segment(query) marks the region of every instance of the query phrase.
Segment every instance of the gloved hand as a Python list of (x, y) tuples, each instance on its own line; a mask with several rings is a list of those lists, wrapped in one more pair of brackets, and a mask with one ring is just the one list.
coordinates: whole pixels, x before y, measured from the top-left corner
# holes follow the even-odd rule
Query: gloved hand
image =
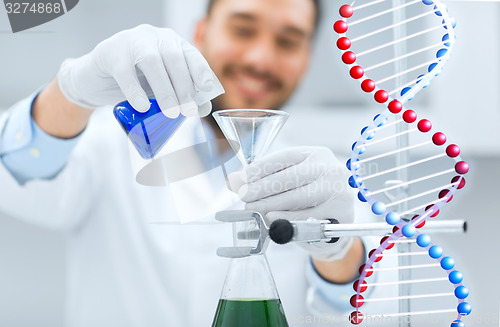
[(224, 92), (222, 86), (204, 58), (196, 48), (180, 37), (171, 29), (154, 27), (149, 25), (141, 25), (136, 28), (120, 32), (98, 44), (93, 51), (77, 59), (68, 59), (62, 63), (58, 76), (59, 87), (68, 100), (82, 107), (94, 108), (106, 105), (113, 105), (125, 99), (138, 111), (145, 112), (151, 107), (147, 96), (156, 98), (163, 113), (170, 118), (175, 118), (181, 113), (186, 116), (200, 115), (205, 117), (211, 110), (210, 100)]
[[(334, 218), (340, 223), (352, 223), (354, 219), (354, 193), (347, 183), (348, 177), (348, 170), (340, 163), (329, 149), (322, 147), (293, 147), (274, 153), (254, 162), (242, 171), (229, 175), (230, 188), (246, 203), (246, 209), (257, 211), (264, 215), (269, 222), (279, 219), (296, 220), (304, 220), (309, 218), (322, 219)], [(320, 242), (298, 243), (316, 259), (329, 261), (338, 260), (345, 256), (353, 241), (352, 237), (344, 237), (333, 243)]]

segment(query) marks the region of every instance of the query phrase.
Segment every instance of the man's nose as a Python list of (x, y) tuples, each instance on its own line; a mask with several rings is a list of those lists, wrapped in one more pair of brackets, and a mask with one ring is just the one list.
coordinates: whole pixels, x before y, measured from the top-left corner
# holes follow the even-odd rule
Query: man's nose
[(252, 45), (247, 48), (244, 55), (244, 64), (252, 67), (256, 70), (260, 72), (267, 72), (272, 71), (276, 64), (277, 57), (277, 53), (273, 38), (269, 36), (263, 36), (258, 39), (254, 41)]

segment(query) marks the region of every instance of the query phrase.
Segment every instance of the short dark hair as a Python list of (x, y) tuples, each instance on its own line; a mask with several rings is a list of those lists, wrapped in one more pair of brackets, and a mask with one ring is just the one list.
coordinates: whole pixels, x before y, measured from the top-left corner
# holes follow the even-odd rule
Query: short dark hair
[[(315, 15), (315, 20), (314, 22), (315, 32), (319, 24), (320, 18), (320, 11), (321, 13), (320, 6), (320, 0), (310, 0), (313, 2)], [(212, 11), (214, 4), (219, 0), (209, 0), (208, 3), (207, 11), (206, 12), (209, 16)]]

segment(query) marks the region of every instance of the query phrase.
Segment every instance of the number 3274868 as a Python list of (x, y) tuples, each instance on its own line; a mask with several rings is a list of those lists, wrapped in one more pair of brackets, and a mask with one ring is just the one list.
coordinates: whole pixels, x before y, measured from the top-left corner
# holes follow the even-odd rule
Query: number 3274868
[(37, 3), (22, 3), (18, 2), (10, 3), (5, 3), (6, 10), (8, 14), (51, 14), (53, 13), (58, 14), (63, 10), (60, 3), (41, 3), (43, 2)]

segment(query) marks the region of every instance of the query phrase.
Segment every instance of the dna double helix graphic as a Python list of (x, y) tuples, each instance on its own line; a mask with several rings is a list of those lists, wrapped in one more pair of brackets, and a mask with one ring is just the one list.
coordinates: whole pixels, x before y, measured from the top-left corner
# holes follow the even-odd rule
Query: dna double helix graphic
[[(436, 129), (428, 119), (419, 119), (416, 111), (408, 108), (411, 100), (439, 74), (450, 57), (455, 41), (455, 20), (449, 16), (447, 8), (437, 0), (362, 0), (341, 6), (339, 11), (341, 18), (334, 23), (333, 28), (339, 35), (336, 45), (342, 52), (341, 59), (348, 66), (350, 76), (360, 82), (361, 90), (384, 108), (361, 132), (359, 139), (353, 144), (351, 156), (346, 167), (353, 173), (348, 182), (353, 188), (357, 188), (359, 200), (368, 204), (374, 214), (382, 217), (393, 228), (391, 233), (381, 239), (379, 247), (369, 252), (369, 259), (360, 268), (360, 276), (353, 286), (356, 293), (351, 299), (351, 304), (355, 309), (350, 316), (351, 324), (360, 324), (365, 318), (362, 312), (364, 304), (371, 301), (410, 300), (422, 300), (422, 309), (403, 312), (382, 314), (386, 317), (395, 316), (412, 318), (434, 314), (444, 318), (453, 327), (465, 326), (462, 318), (471, 312), (471, 307), (466, 300), (470, 291), (462, 284), (463, 274), (455, 268), (455, 261), (444, 253), (443, 248), (433, 243), (430, 236), (425, 233), (425, 222), (437, 216), (444, 205), (451, 201), (456, 191), (466, 186), (464, 176), (469, 170), (468, 164), (460, 158), (460, 147), (448, 141), (444, 133)], [(417, 250), (402, 255), (422, 256), (425, 264), (392, 267), (399, 270), (406, 269), (410, 278), (391, 283), (419, 285), (430, 283), (432, 291), (444, 287), (447, 291), (425, 294), (414, 294), (382, 299), (364, 297), (363, 293), (373, 286), (384, 287), (386, 283), (370, 282), (370, 276), (385, 269), (377, 267), (383, 258), (394, 254), (390, 251), (396, 243), (412, 243)], [(436, 308), (430, 297), (448, 306), (444, 308)], [(419, 274), (425, 278), (410, 279)], [(430, 278), (434, 273), (439, 276)]]

